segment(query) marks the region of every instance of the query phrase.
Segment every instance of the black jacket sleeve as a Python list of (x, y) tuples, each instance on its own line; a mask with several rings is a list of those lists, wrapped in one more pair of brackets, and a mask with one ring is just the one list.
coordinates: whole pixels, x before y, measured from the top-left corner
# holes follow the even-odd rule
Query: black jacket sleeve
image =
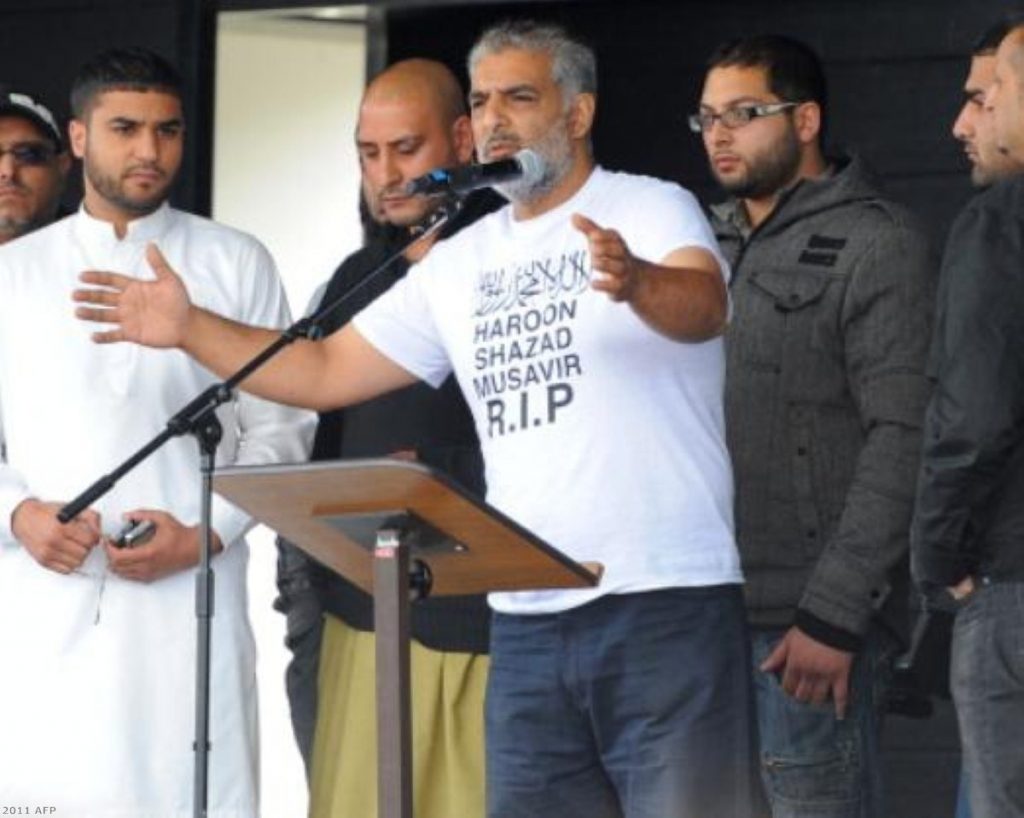
[(1024, 255), (1023, 188), (1017, 180), (996, 187), (976, 199), (960, 216), (952, 229), (944, 258), (932, 368), (938, 381), (926, 414), (923, 452), (912, 533), (912, 570), (915, 581), (925, 592), (956, 584), (976, 566), (972, 537), (972, 518), (999, 487), (1000, 475), (1019, 441), (1024, 408)]

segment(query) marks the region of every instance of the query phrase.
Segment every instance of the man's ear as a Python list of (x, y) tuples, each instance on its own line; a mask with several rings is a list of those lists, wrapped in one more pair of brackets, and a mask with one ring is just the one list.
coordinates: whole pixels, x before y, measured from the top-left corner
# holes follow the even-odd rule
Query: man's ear
[(804, 144), (815, 142), (820, 138), (822, 121), (822, 114), (820, 106), (817, 102), (805, 102), (799, 104), (794, 111), (794, 123), (799, 141)]
[(87, 138), (87, 126), (80, 120), (76, 118), (70, 120), (68, 125), (69, 145), (72, 152), (75, 157), (81, 159), (84, 157)]
[(452, 140), (459, 164), (468, 164), (472, 160), (474, 153), (474, 142), (470, 118), (465, 114), (456, 119), (452, 126)]
[(571, 137), (578, 140), (587, 138), (592, 130), (596, 109), (596, 96), (592, 93), (578, 93), (571, 104), (569, 119)]

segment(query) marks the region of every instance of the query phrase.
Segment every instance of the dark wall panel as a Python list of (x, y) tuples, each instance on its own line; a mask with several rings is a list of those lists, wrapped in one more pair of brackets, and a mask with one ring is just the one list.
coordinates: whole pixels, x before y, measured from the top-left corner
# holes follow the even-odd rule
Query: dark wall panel
[[(181, 0), (7, 0), (0, 0), (2, 23), (0, 27), (0, 81), (39, 96), (64, 125), (69, 115), (68, 94), (71, 81), (79, 66), (96, 52), (109, 47), (135, 45), (149, 48), (180, 65), (178, 34)], [(193, 138), (174, 197), (175, 202), (190, 209), (204, 210), (201, 195), (197, 198), (197, 180), (194, 171), (196, 153), (204, 148)], [(76, 206), (81, 196), (80, 172), (76, 169), (65, 197), (68, 206)]]
[(685, 129), (685, 116), (699, 100), (704, 60), (717, 43), (732, 36), (770, 31), (789, 34), (807, 41), (823, 55), (832, 90), (831, 145), (863, 154), (890, 191), (919, 211), (939, 237), (969, 194), (965, 160), (948, 132), (959, 104), (968, 47), (983, 26), (1007, 9), (1004, 1), (982, 0), (967, 5), (957, 0), (795, 0), (769, 3), (762, 0), (638, 0), (628, 3), (598, 0), (594, 2), (480, 3), (427, 8), (392, 8), (387, 16), (388, 60), (415, 55), (434, 55), (463, 72), (464, 55), (479, 30), (501, 17), (526, 15), (563, 22), (597, 46), (601, 87), (595, 141), (599, 160), (606, 165), (678, 180), (706, 199), (717, 196), (699, 140)]

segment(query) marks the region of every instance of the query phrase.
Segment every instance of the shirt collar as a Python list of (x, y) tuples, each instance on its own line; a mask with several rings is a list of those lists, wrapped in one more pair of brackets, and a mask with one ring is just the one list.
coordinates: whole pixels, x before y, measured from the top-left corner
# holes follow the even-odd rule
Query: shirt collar
[(113, 223), (93, 217), (85, 210), (84, 203), (80, 206), (77, 216), (76, 230), (81, 237), (95, 243), (115, 245), (121, 242), (134, 244), (139, 243), (143, 244), (161, 238), (169, 226), (171, 211), (168, 203), (164, 202), (152, 213), (129, 222), (123, 239), (118, 239), (115, 233)]

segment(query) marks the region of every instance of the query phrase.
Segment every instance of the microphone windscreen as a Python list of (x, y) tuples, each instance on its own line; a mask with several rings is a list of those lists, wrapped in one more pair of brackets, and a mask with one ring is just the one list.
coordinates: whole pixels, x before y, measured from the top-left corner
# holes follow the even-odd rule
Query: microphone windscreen
[(528, 148), (516, 152), (515, 157), (522, 170), (521, 181), (529, 184), (533, 184), (540, 181), (544, 173), (544, 160), (534, 151)]

